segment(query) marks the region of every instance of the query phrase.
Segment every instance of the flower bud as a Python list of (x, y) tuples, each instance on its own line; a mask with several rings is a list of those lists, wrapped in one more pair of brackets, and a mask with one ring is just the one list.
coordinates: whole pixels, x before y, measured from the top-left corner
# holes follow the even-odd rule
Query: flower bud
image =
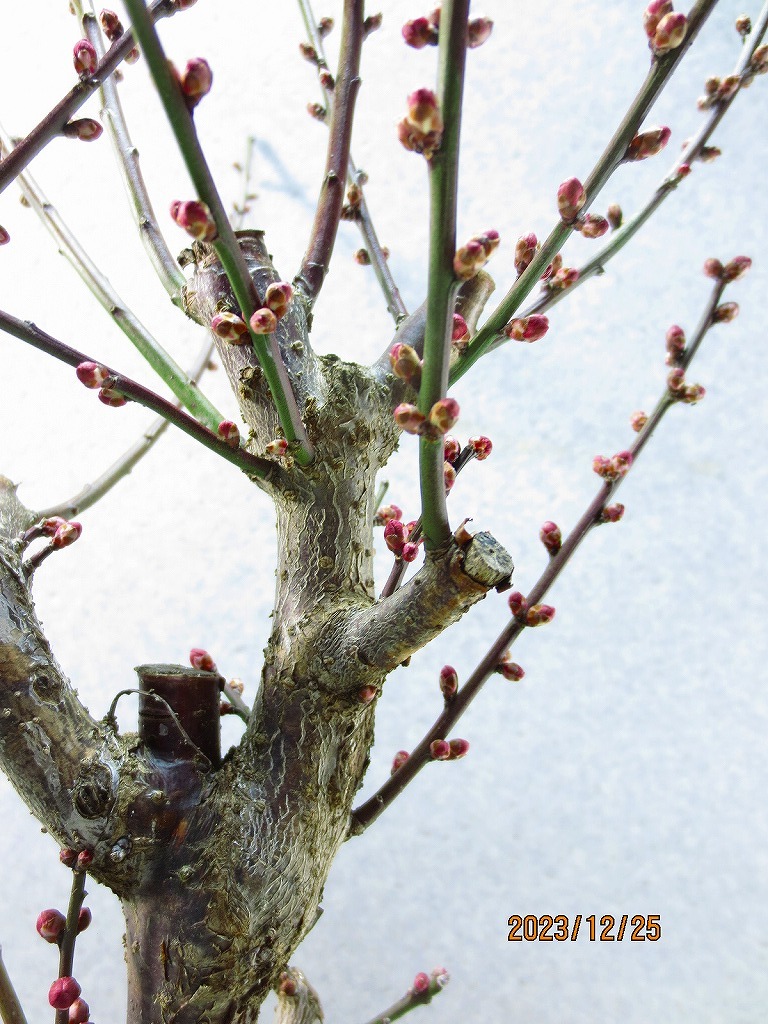
[(90, 909), (86, 907), (81, 907), (78, 914), (77, 933), (79, 934), (87, 929), (90, 925), (92, 921), (92, 913)]
[(555, 608), (549, 605), (543, 604), (537, 604), (529, 608), (526, 614), (525, 621), (526, 625), (532, 627), (549, 623), (555, 617)]
[(306, 108), (312, 118), (322, 123), (326, 122), (327, 113), (326, 108), (321, 104), (317, 102), (309, 102)]
[(458, 675), (455, 669), (449, 665), (445, 665), (440, 671), (439, 682), (440, 690), (445, 700), (451, 699), (456, 693), (458, 689)]
[(719, 305), (715, 310), (712, 317), (712, 323), (721, 323), (730, 322), (736, 318), (739, 312), (739, 305), (734, 302), (729, 302)]
[(664, 16), (673, 11), (673, 4), (672, 0), (651, 0), (643, 15), (643, 20), (644, 28), (649, 39), (652, 40), (656, 32), (657, 27), (660, 21)]
[(63, 914), (59, 911), (55, 909), (48, 909), (41, 912), (38, 916), (36, 923), (36, 929), (39, 935), (48, 943), (58, 943), (63, 933), (66, 926), (66, 920)]
[(238, 315), (229, 311), (224, 311), (214, 316), (211, 322), (211, 329), (216, 336), (229, 343), (238, 345), (247, 343), (249, 339), (248, 327), (242, 318)]
[(10, 236), (9, 232), (5, 228), (0, 225), (0, 245), (6, 245), (10, 240)]
[(180, 86), (186, 102), (188, 109), (192, 110), (212, 88), (212, 71), (207, 61), (202, 58), (192, 58), (187, 63), (184, 71), (180, 77)]
[(250, 328), (253, 333), (259, 335), (265, 335), (273, 333), (276, 329), (277, 325), (277, 318), (272, 310), (265, 307), (256, 310), (251, 316), (249, 322)]
[(204, 649), (192, 648), (189, 653), (189, 662), (192, 667), (199, 670), (209, 672), (216, 672), (217, 668), (212, 656)]
[(508, 598), (508, 605), (513, 615), (518, 618), (526, 613), (528, 608), (528, 604), (527, 601), (522, 593), (518, 591), (513, 591)]
[(421, 49), (428, 45), (437, 45), (438, 39), (438, 32), (426, 17), (420, 17), (405, 23), (402, 28), (402, 35), (407, 45), (417, 49)]
[(400, 520), (394, 519), (388, 521), (384, 527), (384, 537), (385, 543), (390, 550), (398, 556), (401, 552), (407, 537), (406, 528)]
[(684, 387), (684, 369), (680, 367), (676, 367), (667, 375), (667, 386), (670, 393), (675, 397), (679, 397)]
[(102, 387), (104, 383), (110, 376), (109, 371), (102, 365), (91, 361), (87, 361), (79, 364), (76, 368), (76, 374), (81, 383), (86, 387), (90, 389), (97, 389)]
[(455, 483), (457, 475), (455, 468), (448, 462), (444, 462), (444, 487), (447, 494), (451, 490)]
[(358, 702), (362, 704), (369, 704), (375, 699), (378, 694), (378, 690), (376, 686), (372, 685), (367, 685), (360, 688), (357, 695)]
[(437, 760), (442, 761), (450, 759), (451, 755), (451, 750), (450, 745), (445, 739), (435, 739), (430, 745), (430, 754), (433, 760)]
[(699, 152), (699, 160), (705, 163), (710, 163), (717, 159), (722, 153), (721, 149), (715, 146), (702, 146)]
[(625, 509), (624, 505), (620, 503), (616, 503), (604, 507), (601, 514), (601, 521), (607, 523), (613, 523), (617, 522), (623, 517)]
[(684, 387), (680, 397), (682, 402), (686, 404), (695, 404), (704, 398), (706, 390), (702, 385), (696, 384), (691, 384)]
[(518, 275), (522, 274), (537, 253), (539, 246), (537, 236), (532, 232), (518, 238), (515, 248), (514, 265)]
[(452, 465), (455, 463), (459, 456), (461, 451), (461, 446), (458, 440), (454, 437), (450, 435), (446, 435), (444, 439), (444, 460)]
[(317, 65), (319, 62), (317, 51), (311, 44), (302, 41), (299, 45), (300, 52), (303, 58), (310, 63)]
[(389, 355), (392, 372), (398, 377), (411, 383), (414, 388), (418, 388), (421, 378), (422, 362), (417, 353), (411, 346), (400, 343), (394, 343)]
[(100, 12), (99, 18), (101, 25), (103, 31), (109, 41), (113, 42), (122, 36), (124, 31), (123, 26), (117, 14), (113, 11), (105, 9)]
[(240, 448), (240, 432), (238, 426), (232, 421), (228, 420), (224, 420), (217, 426), (217, 432), (220, 438), (229, 446), (234, 449)]
[(762, 45), (755, 50), (750, 61), (749, 70), (755, 75), (768, 73), (768, 45)]
[(81, 77), (87, 77), (95, 72), (98, 62), (98, 55), (93, 45), (86, 39), (81, 39), (75, 45), (73, 49), (73, 56), (74, 68), (77, 74)]
[(492, 451), (493, 445), (491, 439), (483, 435), (477, 437), (473, 437), (468, 440), (468, 444), (474, 451), (474, 457), (479, 461), (483, 461), (488, 458)]
[[(133, 64), (137, 62), (140, 56), (140, 52), (138, 47), (134, 47), (126, 54), (125, 61), (126, 64)], [(114, 73), (119, 75), (119, 69)]]
[(391, 769), (391, 774), (394, 774), (408, 759), (410, 755), (407, 751), (401, 750), (396, 753), (393, 759)]
[(63, 127), (62, 134), (68, 138), (72, 138), (87, 142), (96, 140), (101, 136), (103, 129), (101, 124), (96, 120), (89, 117), (71, 120)]
[(666, 341), (667, 361), (668, 365), (674, 365), (682, 355), (685, 350), (686, 339), (685, 334), (681, 327), (677, 325), (671, 325), (666, 334)]
[(436, 401), (430, 410), (428, 418), (430, 424), (441, 434), (447, 433), (455, 424), (458, 421), (460, 410), (458, 402), (454, 399), (450, 398), (446, 398)]
[(516, 682), (522, 680), (525, 674), (523, 668), (518, 664), (510, 660), (509, 656), (509, 652), (507, 652), (497, 666), (496, 671), (502, 675), (505, 679)]
[(61, 549), (75, 543), (79, 538), (82, 532), (82, 525), (78, 522), (73, 522), (65, 521), (56, 528), (52, 538), (52, 544), (54, 549)]
[(671, 135), (671, 129), (665, 126), (660, 128), (654, 128), (638, 134), (631, 140), (623, 159), (628, 162), (636, 162), (658, 154), (667, 144)]
[(472, 239), (465, 245), (459, 248), (454, 255), (453, 268), (455, 276), (461, 280), (468, 280), (475, 276), (486, 261), (484, 248), (477, 239)]
[(657, 25), (649, 44), (655, 56), (661, 56), (680, 46), (687, 34), (687, 19), (685, 14), (671, 12), (663, 16)]
[(384, 525), (392, 520), (402, 520), (402, 510), (397, 506), (393, 504), (389, 504), (380, 507), (374, 515), (374, 525)]
[(744, 37), (751, 32), (752, 28), (751, 17), (743, 15), (736, 18), (735, 25), (736, 30), (740, 36)]
[(730, 75), (721, 80), (716, 96), (717, 101), (726, 102), (733, 98), (738, 91), (741, 85), (741, 78), (737, 75)]
[(723, 264), (718, 259), (710, 258), (705, 261), (703, 269), (705, 275), (715, 280), (720, 281), (723, 275)]
[(432, 970), (431, 975), (431, 979), (438, 991), (445, 987), (450, 980), (450, 976), (447, 970), (441, 966)]
[(609, 230), (609, 220), (601, 215), (588, 213), (584, 218), (578, 220), (575, 224), (576, 230), (580, 232), (584, 238), (595, 239), (601, 237)]
[(408, 111), (406, 117), (407, 121), (416, 129), (424, 134), (443, 132), (443, 123), (436, 94), (432, 90), (421, 87), (408, 96)]
[(510, 339), (532, 343), (544, 337), (549, 329), (549, 321), (546, 316), (539, 314), (533, 314), (527, 317), (513, 319), (504, 327), (504, 332)]
[(554, 556), (560, 551), (562, 544), (562, 537), (560, 529), (553, 521), (547, 521), (541, 526), (539, 537), (550, 556)]
[(457, 343), (468, 342), (469, 338), (469, 329), (463, 316), (458, 313), (453, 313), (452, 342)]
[(424, 425), (426, 421), (426, 417), (421, 413), (415, 405), (408, 403), (402, 403), (395, 408), (393, 415), (396, 423), (400, 428), (409, 433), (416, 434), (423, 432)]
[(288, 443), (286, 439), (282, 438), (276, 438), (265, 445), (265, 452), (268, 457), (273, 458), (281, 458), (286, 456), (288, 451)]
[(430, 983), (430, 980), (427, 974), (421, 972), (415, 976), (412, 986), (412, 992), (415, 994), (422, 994), (428, 991)]
[(184, 202), (174, 202), (171, 206), (171, 215), (175, 222), (192, 237), (200, 241), (211, 242), (217, 238), (217, 230), (215, 222), (207, 205), (201, 201), (193, 200)]
[(723, 282), (731, 282), (736, 280), (741, 277), (751, 268), (752, 262), (751, 258), (744, 256), (738, 256), (733, 259), (724, 267), (723, 278)]
[(44, 536), (53, 537), (58, 529), (68, 522), (63, 517), (54, 516), (46, 519), (40, 524), (40, 530)]
[(460, 738), (456, 738), (449, 741), (450, 755), (450, 760), (455, 760), (463, 758), (469, 752), (470, 744), (468, 740)]
[(632, 455), (630, 451), (626, 450), (618, 453), (609, 459), (601, 456), (596, 456), (593, 461), (593, 471), (599, 476), (607, 481), (613, 481), (625, 476), (632, 464)]
[(609, 224), (612, 230), (616, 230), (621, 226), (623, 218), (623, 213), (621, 208), (618, 204), (614, 203), (607, 208), (606, 214)]
[(335, 80), (331, 72), (326, 68), (320, 68), (318, 75), (318, 80), (321, 87), (330, 93), (335, 87)]
[(229, 689), (235, 692), (241, 696), (244, 692), (245, 685), (242, 679), (235, 677), (227, 681), (227, 685)]
[(487, 41), (491, 34), (493, 29), (493, 21), (486, 17), (478, 17), (469, 21), (467, 29), (467, 44), (469, 48), (475, 48), (480, 46)]
[(642, 411), (635, 411), (630, 418), (630, 423), (634, 431), (638, 433), (642, 431), (646, 424), (648, 419), (647, 415)]
[(51, 1006), (58, 1010), (65, 1010), (69, 1008), (79, 996), (81, 991), (81, 987), (73, 977), (66, 976), (61, 977), (54, 981), (49, 990), (48, 999)]
[(399, 557), (405, 562), (409, 563), (415, 560), (418, 554), (418, 549), (419, 545), (416, 543), (406, 542), (401, 549)]
[(82, 998), (78, 998), (69, 1006), (68, 1019), (68, 1024), (87, 1024), (90, 1018), (90, 1011), (89, 1006)]
[(61, 848), (60, 850), (59, 857), (60, 861), (64, 866), (72, 868), (76, 864), (77, 858), (77, 852), (69, 848)]
[(126, 405), (128, 401), (126, 397), (114, 388), (101, 388), (98, 393), (98, 397), (101, 402), (109, 407), (116, 408), (122, 407)]
[(319, 35), (323, 38), (328, 37), (334, 26), (334, 19), (328, 16), (324, 16), (318, 20), (317, 27)]
[(562, 219), (567, 222), (572, 222), (586, 202), (586, 194), (580, 181), (574, 177), (563, 182), (558, 188), (557, 197), (558, 210)]
[(278, 319), (282, 318), (286, 311), (291, 301), (293, 295), (293, 291), (292, 287), (289, 283), (280, 281), (271, 283), (268, 287), (265, 294), (264, 303), (265, 307), (272, 311)]

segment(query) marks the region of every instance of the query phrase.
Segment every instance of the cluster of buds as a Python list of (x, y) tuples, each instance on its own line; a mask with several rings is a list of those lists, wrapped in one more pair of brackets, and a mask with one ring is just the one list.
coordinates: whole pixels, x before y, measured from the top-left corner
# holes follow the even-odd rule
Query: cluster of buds
[(610, 458), (606, 458), (602, 456), (596, 456), (593, 461), (593, 471), (599, 476), (605, 480), (610, 482), (618, 480), (624, 477), (628, 472), (631, 466), (633, 459), (632, 453), (628, 450), (624, 450), (617, 453)]
[[(61, 945), (66, 927), (66, 918), (61, 912), (55, 909), (46, 909), (39, 914), (36, 923), (36, 931), (47, 943)], [(90, 925), (92, 920), (92, 914), (89, 908), (81, 907), (78, 914), (77, 929), (77, 934), (83, 933)]]
[(686, 384), (684, 377), (684, 369), (680, 367), (673, 368), (667, 378), (667, 385), (670, 396), (676, 401), (680, 401), (689, 404), (695, 404), (705, 396), (705, 388), (698, 384)]
[(518, 664), (511, 660), (511, 653), (507, 650), (503, 655), (495, 670), (507, 680), (516, 682), (522, 680), (525, 674), (524, 669)]
[(64, 137), (88, 142), (97, 140), (102, 134), (103, 128), (100, 122), (90, 116), (69, 121), (63, 128), (61, 133)]
[(468, 438), (467, 446), (472, 449), (474, 458), (478, 461), (484, 461), (490, 456), (493, 446), (491, 439), (484, 435)]
[(113, 387), (114, 377), (109, 370), (100, 364), (90, 361), (86, 361), (76, 366), (76, 374), (81, 383), (89, 389), (98, 389), (99, 400), (111, 407), (121, 407), (127, 404), (128, 399)]
[[(112, 43), (121, 38), (124, 33), (124, 28), (118, 15), (114, 11), (107, 9), (103, 9), (99, 16), (100, 23), (103, 31), (108, 40)], [(125, 62), (129, 64), (135, 63), (139, 58), (140, 53), (136, 46), (125, 56)], [(177, 7), (180, 1), (177, 0)]]
[(398, 136), (402, 144), (407, 150), (423, 154), (428, 161), (440, 145), (444, 126), (436, 94), (427, 88), (419, 88), (408, 97), (408, 112), (398, 125)]
[(562, 546), (562, 536), (561, 531), (557, 524), (551, 521), (547, 521), (541, 526), (539, 537), (545, 548), (551, 557), (557, 555)]
[(671, 136), (671, 129), (666, 126), (649, 129), (634, 136), (629, 145), (622, 159), (627, 162), (637, 162), (656, 155), (665, 148)]
[(558, 188), (557, 199), (558, 210), (563, 221), (570, 223), (574, 222), (586, 201), (586, 193), (581, 182), (576, 177), (565, 180)]
[(373, 521), (374, 525), (381, 526), (385, 526), (390, 520), (402, 520), (402, 510), (397, 506), (393, 504), (389, 504), (380, 507), (375, 513)]
[(542, 276), (543, 286), (543, 290), (565, 290), (576, 282), (579, 277), (579, 272), (577, 268), (564, 267), (561, 254), (557, 253), (554, 257)]
[(394, 774), (409, 758), (409, 751), (401, 750), (395, 754), (392, 762), (390, 774)]
[(391, 519), (384, 524), (384, 539), (388, 549), (394, 553), (397, 558), (405, 562), (413, 562), (417, 556), (421, 539), (410, 539), (416, 537), (416, 520), (406, 524), (397, 519)]
[(728, 102), (735, 96), (742, 84), (741, 76), (735, 75), (729, 75), (722, 79), (717, 76), (711, 76), (704, 82), (705, 93), (697, 99), (697, 108), (701, 111), (705, 111), (720, 103)]
[(504, 332), (510, 339), (532, 343), (544, 337), (549, 329), (549, 320), (545, 315), (533, 314), (527, 317), (513, 319), (503, 328)]
[(463, 316), (459, 313), (453, 313), (451, 342), (453, 350), (460, 353), (466, 350), (470, 340), (470, 333), (469, 328)]
[(472, 238), (455, 252), (453, 263), (453, 270), (456, 277), (460, 280), (468, 280), (474, 277), (488, 261), (492, 253), (498, 246), (500, 240), (499, 233), (492, 229)]
[(36, 557), (38, 565), (42, 557), (54, 550), (59, 550), (72, 544), (79, 538), (82, 532), (82, 527), (79, 522), (69, 521), (61, 517), (54, 516), (45, 519), (40, 523), (28, 530), (24, 535), (25, 544), (42, 537), (49, 538), (50, 543), (49, 547), (40, 552)]
[(191, 666), (198, 670), (209, 672), (217, 672), (217, 667), (212, 657), (208, 651), (204, 649), (193, 648), (189, 652), (189, 661)]
[(539, 250), (540, 246), (537, 237), (534, 233), (529, 233), (518, 238), (515, 248), (514, 263), (517, 274), (521, 275), (533, 259)]
[(416, 351), (411, 346), (401, 343), (395, 343), (390, 351), (389, 356), (392, 371), (396, 376), (405, 381), (417, 391), (420, 385), (423, 363)]
[(530, 605), (522, 593), (515, 591), (508, 596), (508, 605), (511, 612), (517, 621), (523, 625), (533, 627), (550, 622), (555, 616), (555, 607), (545, 604)]
[(643, 15), (643, 21), (650, 48), (655, 56), (661, 56), (679, 47), (684, 40), (687, 30), (687, 19), (684, 13), (674, 13), (672, 0), (651, 0)]
[(740, 278), (751, 268), (752, 262), (751, 258), (744, 256), (738, 256), (724, 265), (718, 259), (708, 259), (704, 265), (704, 272), (707, 276), (724, 283), (729, 283)]
[(59, 858), (61, 863), (75, 871), (83, 872), (88, 870), (93, 861), (94, 857), (93, 852), (87, 848), (78, 852), (70, 848), (62, 848), (59, 854)]
[[(408, 45), (416, 49), (437, 45), (439, 40), (440, 8), (436, 8), (427, 16), (417, 18), (405, 23), (402, 28), (402, 34), (405, 41)], [(478, 17), (469, 20), (467, 27), (467, 46), (472, 49), (481, 45), (490, 37), (493, 27), (493, 21), (486, 17)]]
[(212, 86), (212, 71), (207, 61), (203, 58), (192, 58), (187, 63), (184, 71), (180, 74), (173, 69), (188, 109), (190, 113), (210, 91)]
[(458, 675), (454, 667), (449, 665), (444, 665), (440, 672), (439, 679), (439, 687), (445, 701), (448, 702), (454, 698), (458, 690)]
[(95, 72), (98, 62), (98, 55), (94, 46), (86, 39), (81, 39), (75, 45), (73, 49), (73, 58), (74, 68), (77, 74), (82, 78), (86, 78)]
[(433, 760), (444, 761), (455, 760), (463, 758), (469, 752), (470, 744), (466, 739), (456, 738), (449, 741), (444, 739), (437, 739), (431, 742), (430, 747), (430, 755)]
[(238, 426), (234, 421), (228, 420), (224, 420), (218, 424), (217, 431), (218, 436), (230, 447), (234, 449), (239, 448), (241, 436)]
[(615, 523), (621, 520), (624, 514), (625, 508), (623, 504), (619, 503), (615, 503), (604, 507), (600, 515), (600, 522), (605, 523)]
[(437, 401), (431, 408), (427, 416), (421, 413), (416, 406), (410, 403), (402, 403), (394, 409), (394, 419), (399, 427), (409, 433), (425, 436), (435, 439), (445, 434), (454, 426), (458, 419), (460, 410), (458, 402), (451, 398), (445, 398)]
[(170, 211), (172, 219), (189, 235), (199, 241), (212, 242), (217, 238), (218, 232), (214, 219), (207, 205), (198, 199), (189, 201), (175, 201), (171, 204)]

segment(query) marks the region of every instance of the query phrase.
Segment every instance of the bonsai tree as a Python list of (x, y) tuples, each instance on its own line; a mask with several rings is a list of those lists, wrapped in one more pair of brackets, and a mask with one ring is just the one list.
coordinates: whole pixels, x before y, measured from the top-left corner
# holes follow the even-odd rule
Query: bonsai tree
[[(452, 1), (384, 28), (359, 0), (344, 0), (334, 26), (303, 3), (305, 71), (296, 58), (275, 56), (289, 29), (260, 36), (253, 97), (227, 95), (228, 61), (184, 53), (176, 34), (189, 25), (189, 46), (208, 49), (206, 8), (183, 0), (126, 0), (123, 17), (73, 0), (71, 89), (33, 128), (4, 135), (0, 185), (14, 184), (158, 379), (104, 347), (94, 326), (71, 330), (48, 295), (39, 312), (15, 308), (12, 293), (0, 314), (8, 354), (3, 386), (14, 399), (22, 341), (56, 359), (43, 371), (65, 381), (67, 409), (97, 395), (78, 441), (47, 436), (54, 460), (83, 464), (89, 443), (135, 431), (141, 439), (81, 493), (38, 505), (8, 476), (0, 487), (0, 750), (6, 775), (57, 845), (73, 879), (69, 912), (41, 914), (37, 930), (60, 949), (59, 974), (48, 997), (60, 1020), (89, 1020), (73, 959), (74, 937), (90, 919), (81, 904), (90, 878), (116, 893), (125, 915), (129, 1021), (254, 1021), (267, 994), (276, 991), (279, 1021), (320, 1021), (322, 989), (293, 953), (318, 922), (326, 879), (342, 844), (366, 844), (368, 829), (438, 772), (460, 773), (470, 746), (458, 722), (481, 690), (523, 680), (514, 644), (556, 616), (551, 590), (588, 536), (608, 555), (624, 510), (615, 495), (664, 417), (699, 403), (706, 392), (689, 366), (710, 331), (735, 331), (736, 291), (752, 261), (739, 253), (701, 255), (690, 323), (666, 322), (649, 303), (642, 325), (643, 358), (657, 381), (657, 399), (640, 412), (623, 393), (624, 439), (583, 463), (592, 491), (568, 497), (579, 514), (537, 519), (538, 568), (520, 536), (515, 458), (526, 434), (555, 447), (558, 434), (514, 393), (516, 366), (551, 342), (554, 329), (656, 212), (675, 205), (717, 154), (713, 133), (747, 86), (768, 68), (765, 11), (718, 40), (726, 67), (710, 74), (683, 130), (691, 136), (625, 214), (608, 192), (664, 158), (671, 128), (648, 121), (650, 112), (717, 5), (709, 0), (680, 13), (668, 2), (652, 2), (629, 33), (646, 67), (623, 98), (624, 116), (598, 128), (577, 168), (567, 144), (561, 175), (538, 201), (536, 225), (507, 194), (509, 237), (482, 199), (483, 160), (500, 161), (519, 140), (513, 125), (462, 120), (463, 95), (472, 114), (473, 61), (493, 68), (491, 21)], [(135, 649), (138, 681), (113, 662), (111, 641), (79, 610), (77, 644), (91, 651), (101, 694), (101, 709), (89, 714), (55, 657), (31, 599), (50, 572), (69, 609), (80, 601), (70, 574), (99, 511), (130, 503), (130, 472), (167, 424), (176, 429), (191, 505), (204, 504), (205, 538), (189, 535), (188, 509), (155, 492), (141, 534), (161, 534), (161, 516), (195, 558), (167, 573), (168, 601), (184, 608), (199, 598), (203, 617), (225, 621), (247, 688), (232, 679), (228, 650), (193, 636), (187, 665), (154, 620)], [(34, 158), (59, 160), (69, 137), (88, 193), (102, 133), (111, 134), (149, 261), (170, 300), (161, 331), (145, 326), (108, 280), (108, 252), (96, 259), (32, 175)], [(374, 218), (377, 171), (367, 159), (371, 183), (350, 154), (357, 105), (381, 155), (383, 125), (371, 117), (360, 87), (368, 54), (382, 44), (401, 47), (411, 71), (386, 146), (423, 177), (424, 249), (397, 252)], [(293, 266), (261, 219), (270, 203), (253, 177), (253, 161), (267, 161), (288, 194), (296, 181), (259, 136), (247, 144), (230, 128), (207, 146), (206, 127), (255, 110), (279, 140), (285, 110), (313, 88), (310, 113), (328, 129), (325, 163)], [(136, 57), (148, 71), (186, 171), (166, 203), (153, 202), (133, 149), (147, 125), (129, 115)], [(239, 593), (202, 588), (210, 571), (199, 553), (220, 537), (238, 564), (266, 576), (267, 506), (277, 525), (275, 593), (267, 631), (256, 641)], [(369, 779), (375, 715), (396, 675), (424, 678), (418, 735), (410, 697), (399, 698), (401, 746), (377, 755)], [(112, 536), (119, 527), (108, 518), (97, 563), (106, 587), (143, 601), (144, 569)], [(447, 972), (415, 968), (407, 993), (372, 1020), (395, 1019), (441, 992)], [(505, 461), (496, 490), (500, 530), (474, 526), (491, 450)], [(501, 437), (482, 430), (483, 400), (502, 367), (508, 396)], [(500, 914), (502, 936), (539, 941), (545, 907), (514, 923), (523, 895)], [(649, 943), (659, 939), (652, 906), (615, 917), (615, 927)], [(399, 444), (417, 484), (403, 498), (381, 478)], [(480, 152), (471, 199), (460, 209), (460, 139)], [(200, 357), (185, 371), (167, 350), (177, 334), (206, 337)], [(2, 257), (30, 246), (31, 218), (13, 212)], [(231, 210), (216, 171), (239, 156), (239, 194)], [(272, 58), (289, 66), (290, 91), (262, 89)], [(467, 659), (448, 627), (471, 634), (475, 621), (485, 634)], [(111, 426), (133, 406), (148, 408), (160, 421)], [(0, 974), (3, 1014), (21, 1020), (10, 981)], [(381, 292), (381, 312), (370, 321), (354, 293)], [(547, 926), (573, 942), (577, 907)], [(541, 390), (556, 387), (557, 367), (542, 365)], [(409, 277), (409, 263), (424, 265), (423, 296)], [(239, 505), (230, 505), (218, 483), (235, 479)], [(138, 728), (123, 710), (139, 689)], [(336, 333), (353, 340), (349, 357), (336, 354)], [(111, 207), (98, 215), (116, 249)], [(528, 186), (534, 192), (536, 149), (530, 142)], [(478, 430), (464, 431), (465, 407), (472, 405)], [(42, 407), (47, 393), (38, 376), (30, 390)], [(524, 95), (524, 67), (508, 74)], [(219, 373), (206, 377), (212, 342)], [(497, 764), (493, 785), (513, 784)], [(377, 1010), (358, 995), (361, 1019)], [(468, 211), (484, 220), (465, 232)], [(141, 466), (163, 458), (162, 444)], [(601, 76), (589, 97), (609, 88)], [(436, 661), (416, 661), (425, 647)]]

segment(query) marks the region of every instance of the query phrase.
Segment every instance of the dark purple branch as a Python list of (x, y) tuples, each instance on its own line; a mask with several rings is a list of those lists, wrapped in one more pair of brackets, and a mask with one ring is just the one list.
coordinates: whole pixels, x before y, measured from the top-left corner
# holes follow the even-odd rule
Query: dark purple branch
[(340, 220), (345, 191), (355, 102), (360, 85), (359, 70), (361, 49), (364, 36), (363, 23), (364, 0), (345, 0), (343, 25), (339, 63), (334, 92), (334, 102), (329, 134), (326, 169), (309, 242), (296, 281), (311, 303), (315, 301), (321, 289), (331, 257)]

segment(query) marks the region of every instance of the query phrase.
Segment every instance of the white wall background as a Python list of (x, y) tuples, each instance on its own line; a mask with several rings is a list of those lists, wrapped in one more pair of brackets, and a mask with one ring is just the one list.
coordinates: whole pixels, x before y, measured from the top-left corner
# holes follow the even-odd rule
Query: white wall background
[[(728, 293), (743, 306), (740, 318), (712, 332), (691, 375), (709, 389), (701, 406), (673, 410), (622, 491), (626, 520), (593, 535), (550, 597), (559, 612), (551, 627), (525, 635), (515, 653), (528, 672), (522, 684), (491, 682), (456, 731), (473, 743), (468, 759), (430, 768), (364, 837), (343, 847), (327, 887), (323, 919), (294, 958), (321, 993), (329, 1023), (365, 1021), (402, 994), (416, 971), (446, 965), (454, 979), (428, 1017), (450, 1024), (478, 1018), (556, 1024), (602, 1021), (758, 1024), (768, 1004), (766, 678), (766, 400), (766, 79), (740, 97), (716, 139), (725, 156), (693, 174), (629, 251), (552, 313), (550, 334), (536, 346), (506, 346), (458, 385), (461, 437), (484, 431), (496, 442), (492, 459), (469, 469), (452, 494), (450, 511), (494, 532), (516, 558), (518, 587), (528, 590), (546, 562), (537, 529), (549, 517), (569, 529), (596, 489), (590, 460), (630, 444), (629, 413), (652, 405), (664, 384), (664, 332), (675, 321), (692, 330), (710, 288), (700, 269), (706, 257), (753, 256), (754, 271)], [(35, 585), (39, 611), (61, 663), (96, 717), (142, 661), (182, 661), (191, 645), (209, 648), (226, 674), (242, 676), (255, 692), (272, 591), (274, 540), (268, 503), (235, 470), (176, 434), (90, 513), (78, 546), (48, 562)], [(554, 222), (554, 192), (564, 177), (585, 177), (646, 72), (641, 2), (496, 3), (484, 10), (497, 20), (493, 40), (469, 56), (459, 236), (495, 226), (504, 240), (490, 268), (503, 286), (511, 280), (514, 239), (530, 229), (544, 237)], [(201, 3), (162, 27), (169, 54), (180, 64), (200, 53), (215, 68), (215, 89), (196, 114), (202, 136), (227, 197), (240, 190), (232, 165), (250, 132), (274, 146), (276, 159), (259, 158), (254, 225), (264, 227), (282, 274), (292, 275), (302, 252), (324, 157), (324, 130), (303, 112), (316, 95), (311, 70), (295, 53), (302, 26), (291, 4)], [(72, 494), (139, 434), (151, 417), (140, 409), (106, 410), (65, 368), (3, 335), (0, 339), (0, 471), (21, 483), (21, 499), (37, 508)], [(409, 90), (433, 82), (435, 50), (413, 52), (400, 43), (399, 27), (421, 10), (391, 0), (382, 30), (366, 44), (354, 158), (370, 172), (369, 202), (409, 308), (421, 301), (425, 283), (426, 187), (423, 162), (399, 148), (393, 131)], [(173, 311), (144, 263), (105, 138), (90, 146), (60, 140), (35, 162), (34, 173), (124, 297), (181, 361), (193, 358), (200, 332)], [(0, 219), (14, 239), (0, 254), (0, 306), (146, 381), (149, 375), (10, 188), (0, 199)], [(32, 1023), (45, 1019), (55, 957), (33, 932), (40, 908), (65, 905), (70, 882), (52, 844), (4, 781), (0, 787), (0, 943)], [(69, 49), (79, 35), (63, 0), (51, 10), (3, 4), (0, 115), (11, 133), (24, 134), (73, 83)], [(501, 597), (490, 599), (392, 679), (383, 698), (367, 793), (387, 775), (394, 750), (412, 747), (439, 710), (436, 674), (449, 661), (466, 677), (508, 616)], [(350, 261), (359, 240), (345, 224), (335, 266), (316, 309), (316, 347), (366, 361), (379, 354), (392, 333), (370, 273)], [(706, 76), (732, 70), (740, 44), (731, 24), (743, 5), (723, 0), (649, 122), (672, 126), (674, 148), (701, 123), (694, 104)], [(141, 65), (128, 69), (123, 94), (146, 174), (175, 252), (187, 243), (165, 215), (170, 200), (192, 194)], [(514, 914), (660, 914), (664, 935), (659, 943), (507, 943), (507, 917)], [(77, 971), (96, 1022), (121, 1018), (124, 1002), (120, 913), (111, 893), (93, 892), (94, 924), (78, 945)], [(631, 214), (671, 164), (670, 152), (619, 171), (594, 209), (616, 200)], [(415, 442), (407, 437), (389, 474), (391, 499), (416, 515)], [(235, 412), (219, 372), (205, 386), (220, 409)], [(565, 261), (579, 263), (598, 245), (575, 238)]]

